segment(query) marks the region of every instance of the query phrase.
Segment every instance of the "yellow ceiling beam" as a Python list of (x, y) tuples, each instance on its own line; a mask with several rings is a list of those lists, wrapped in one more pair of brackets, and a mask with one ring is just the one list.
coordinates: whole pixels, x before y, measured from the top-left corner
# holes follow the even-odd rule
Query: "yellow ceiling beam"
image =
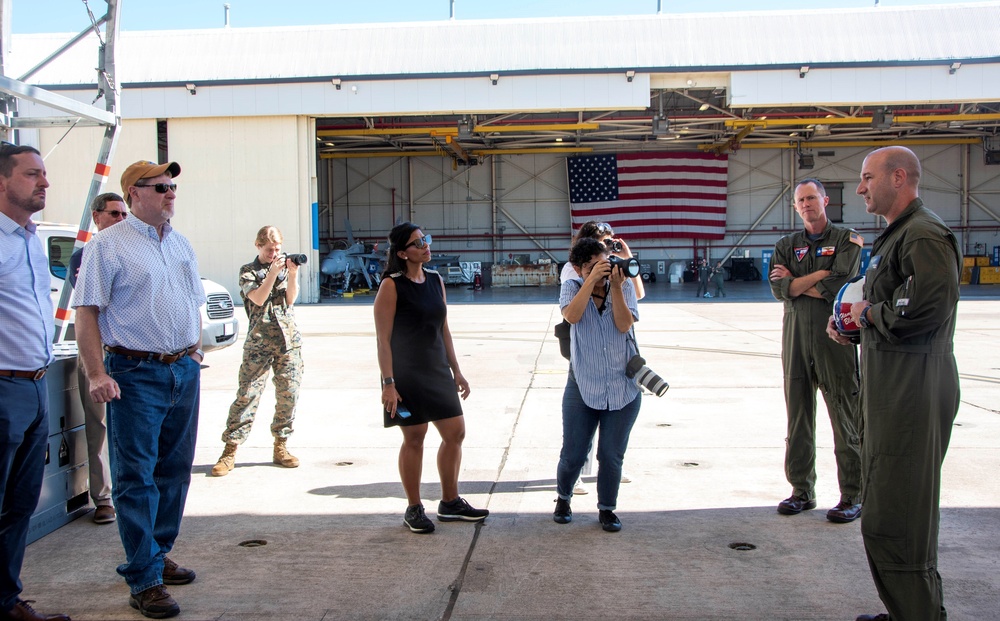
[(319, 155), (320, 159), (342, 159), (365, 158), (374, 158), (383, 157), (387, 158), (402, 157), (441, 157), (445, 154), (439, 151), (432, 150), (430, 151), (393, 151), (371, 152), (348, 152), (322, 153)]
[[(420, 128), (413, 127), (401, 128), (366, 128), (331, 130), (318, 130), (316, 135), (322, 138), (329, 137), (352, 137), (401, 135), (458, 136), (458, 126), (440, 126)], [(600, 128), (599, 123), (568, 123), (564, 124), (517, 125), (476, 125), (472, 131), (476, 133), (505, 133), (555, 131), (585, 131), (596, 130)]]
[(600, 129), (599, 123), (571, 123), (569, 124), (542, 124), (520, 125), (476, 125), (472, 132), (477, 133), (510, 133), (525, 132), (548, 131), (590, 131)]
[(473, 150), (472, 153), (477, 156), (494, 155), (535, 154), (562, 153), (588, 153), (593, 152), (593, 147), (552, 147), (550, 148), (541, 147), (537, 148), (505, 149), (489, 149)]
[[(812, 125), (816, 124), (825, 125), (863, 125), (872, 123), (874, 117), (867, 116), (863, 117), (791, 118), (745, 120), (741, 119), (730, 119), (725, 121), (725, 126), (733, 128), (751, 127), (764, 128)], [(948, 122), (954, 121), (965, 122), (977, 122), (996, 121), (1000, 120), (1000, 114), (995, 113), (981, 114), (912, 115), (911, 115), (895, 113), (892, 124)]]
[[(970, 144), (981, 144), (982, 140), (978, 138), (900, 138), (887, 140), (829, 141), (810, 141), (779, 143), (752, 143), (739, 145), (741, 149), (788, 149), (811, 148), (856, 147), (909, 146), (924, 146)], [(702, 144), (697, 147), (703, 151), (710, 151), (719, 147), (714, 144)]]

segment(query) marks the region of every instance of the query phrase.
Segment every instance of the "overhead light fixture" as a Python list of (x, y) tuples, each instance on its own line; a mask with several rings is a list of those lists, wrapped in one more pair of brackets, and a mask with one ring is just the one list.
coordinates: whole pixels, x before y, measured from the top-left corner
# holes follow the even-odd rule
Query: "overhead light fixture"
[(564, 139), (560, 137), (557, 137), (555, 140), (555, 142), (560, 143), (564, 141)]
[(667, 135), (669, 132), (669, 121), (667, 116), (661, 112), (652, 116), (652, 134), (655, 136)]
[(831, 131), (829, 124), (815, 124), (813, 127), (813, 137), (826, 136), (831, 136)]
[(711, 106), (707, 103), (702, 103), (698, 110), (703, 112), (708, 110)]
[(948, 124), (948, 128), (953, 129), (959, 129), (963, 127), (964, 123), (961, 121), (950, 121)]
[(352, 93), (356, 95), (358, 92), (358, 88), (356, 85), (352, 85), (351, 88)]
[(626, 74), (627, 81), (631, 83), (633, 80), (635, 76), (636, 72), (633, 70), (627, 70), (625, 76)]
[(335, 86), (336, 90), (341, 90), (342, 86), (342, 80), (339, 78), (332, 78), (331, 83)]
[(877, 129), (889, 129), (892, 125), (894, 116), (892, 111), (888, 109), (881, 110), (877, 110), (873, 112), (872, 128)]
[(493, 86), (498, 84), (499, 77), (500, 77), (498, 73), (491, 73), (489, 77)]
[(815, 158), (813, 154), (809, 153), (805, 153), (799, 152), (798, 157), (798, 165), (799, 169), (810, 169), (814, 168), (815, 164)]
[(692, 79), (688, 79), (686, 80), (686, 84), (688, 87), (692, 87), (697, 85), (697, 83)]
[(808, 66), (800, 66), (799, 77), (803, 79), (810, 70), (810, 67)]
[(458, 129), (458, 138), (471, 138), (472, 134), (472, 123), (467, 117), (463, 117), (458, 123), (457, 127)]
[(187, 83), (186, 82), (185, 87), (189, 92), (192, 95), (196, 95), (196, 85), (192, 83)]
[(960, 62), (955, 62), (950, 65), (949, 72), (950, 75), (954, 75), (958, 70), (961, 67), (962, 63)]

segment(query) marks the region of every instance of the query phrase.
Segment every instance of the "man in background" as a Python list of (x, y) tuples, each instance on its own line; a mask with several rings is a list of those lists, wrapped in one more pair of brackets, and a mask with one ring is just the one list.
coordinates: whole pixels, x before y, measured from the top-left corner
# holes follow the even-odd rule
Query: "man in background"
[[(82, 363), (78, 363), (77, 368), (79, 392), (85, 415), (85, 427), (88, 449), (90, 494), (96, 508), (92, 520), (98, 524), (110, 524), (117, 519), (111, 496), (111, 481), (107, 440), (106, 407), (104, 403), (95, 403), (90, 396), (90, 387)], [(113, 193), (105, 193), (98, 196), (92, 201), (91, 208), (92, 219), (99, 232), (124, 219), (128, 216), (127, 206), (120, 195)], [(68, 272), (69, 283), (75, 288), (84, 250), (82, 246), (72, 254)]]
[(783, 302), (782, 357), (787, 419), (785, 470), (787, 480), (792, 486), (792, 495), (778, 504), (777, 511), (788, 516), (816, 507), (816, 391), (822, 392), (832, 424), (840, 494), (840, 502), (827, 512), (827, 519), (837, 523), (851, 522), (861, 515), (861, 475), (858, 385), (854, 348), (838, 347), (826, 337), (826, 328), (834, 299), (843, 285), (858, 273), (863, 239), (853, 230), (832, 225), (825, 214), (829, 199), (822, 184), (817, 179), (804, 179), (796, 186), (794, 194), (795, 209), (803, 224), (803, 229), (779, 239), (775, 247), (769, 279), (774, 297)]

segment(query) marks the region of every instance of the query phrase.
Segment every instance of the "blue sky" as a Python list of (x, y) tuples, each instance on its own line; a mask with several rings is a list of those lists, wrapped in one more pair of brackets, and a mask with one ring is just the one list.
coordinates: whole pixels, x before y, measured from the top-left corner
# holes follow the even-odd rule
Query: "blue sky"
[[(451, 0), (280, 0), (227, 0), (231, 7), (230, 19), (232, 27), (246, 27), (448, 20)], [(656, 14), (657, 0), (456, 0), (457, 20), (567, 16)], [(122, 0), (122, 30), (154, 30), (222, 27), (224, 21), (223, 0)], [(13, 0), (12, 29), (13, 33), (60, 32), (79, 32), (90, 24), (83, 0)], [(781, 0), (662, 0), (663, 13), (713, 12), (815, 8), (872, 7), (876, 0), (812, 0), (808, 2)], [(881, 0), (882, 7), (940, 4), (957, 4), (958, 0)], [(106, 8), (105, 0), (87, 0), (96, 14)]]

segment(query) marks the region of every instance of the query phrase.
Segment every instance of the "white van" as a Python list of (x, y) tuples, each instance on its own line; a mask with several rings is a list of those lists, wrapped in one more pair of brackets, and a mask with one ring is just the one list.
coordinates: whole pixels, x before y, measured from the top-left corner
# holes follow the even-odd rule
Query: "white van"
[[(234, 303), (228, 291), (218, 283), (202, 278), (202, 282), (208, 302), (201, 307), (202, 329), (202, 348), (206, 353), (227, 347), (235, 343), (239, 333), (239, 323), (234, 314)], [(53, 308), (57, 307), (74, 247), (77, 231), (76, 227), (67, 224), (37, 223), (37, 233), (42, 243), (49, 261), (49, 270), (52, 277), (52, 292)], [(72, 324), (67, 331), (67, 339), (76, 340)]]

